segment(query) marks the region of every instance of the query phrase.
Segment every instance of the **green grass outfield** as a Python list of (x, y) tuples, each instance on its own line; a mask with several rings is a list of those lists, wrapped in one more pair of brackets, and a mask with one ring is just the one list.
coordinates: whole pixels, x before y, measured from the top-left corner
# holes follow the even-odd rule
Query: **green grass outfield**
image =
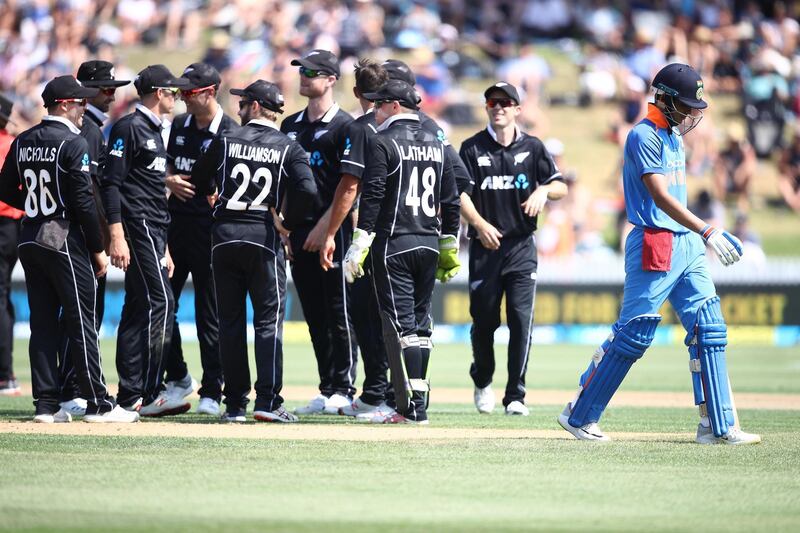
[[(603, 420), (603, 429), (622, 438), (602, 445), (569, 440), (553, 420), (561, 405), (533, 405), (529, 418), (478, 415), (470, 404), (436, 404), (437, 388), (468, 388), (469, 350), (462, 345), (437, 346), (434, 356), (432, 426), (415, 430), (422, 438), (387, 440), (386, 434), (404, 435), (412, 428), (384, 427), (367, 428), (379, 439), (341, 440), (342, 433), (360, 428), (341, 417), (312, 417), (304, 425), (319, 431), (320, 438), (268, 438), (285, 428), (269, 425), (253, 427), (258, 438), (86, 436), (7, 433), (6, 426), (32, 416), (31, 397), (0, 398), (0, 461), (4, 480), (0, 487), (0, 530), (140, 530), (179, 531), (230, 530), (370, 531), (650, 530), (794, 530), (800, 518), (800, 443), (797, 430), (800, 410), (739, 409), (744, 428), (762, 433), (763, 444), (749, 447), (702, 447), (691, 442), (697, 418), (693, 408), (648, 408), (628, 406), (610, 408)], [(744, 347), (731, 350), (731, 375), (737, 391), (800, 395), (798, 349)], [(622, 391), (687, 392), (689, 383), (685, 351), (678, 348), (654, 348), (633, 369)], [(586, 347), (534, 347), (528, 381), (533, 389), (570, 389), (592, 350)], [(286, 385), (313, 386), (315, 372), (310, 347), (293, 345), (286, 348)], [(218, 435), (219, 425), (197, 415), (184, 415), (168, 427), (197, 429)], [(23, 343), (16, 344), (18, 377), (28, 382)], [(424, 438), (425, 431), (463, 431), (468, 435), (456, 438)], [(113, 343), (103, 343), (109, 381), (113, 383)], [(191, 371), (200, 377), (196, 345), (189, 345)], [(507, 438), (515, 432), (535, 435), (531, 438)], [(326, 440), (325, 432), (339, 435), (339, 440)], [(71, 431), (89, 426), (73, 423)]]

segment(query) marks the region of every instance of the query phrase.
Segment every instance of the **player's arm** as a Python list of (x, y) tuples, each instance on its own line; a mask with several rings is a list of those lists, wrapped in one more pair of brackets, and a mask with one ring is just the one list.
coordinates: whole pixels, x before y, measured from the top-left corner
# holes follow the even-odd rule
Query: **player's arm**
[(286, 197), (282, 204), (283, 226), (289, 231), (302, 222), (308, 212), (312, 207), (318, 193), (315, 179), (304, 150), (296, 143), (292, 143), (288, 150), (286, 166), (287, 181), (289, 185), (286, 189)]
[(537, 141), (538, 145), (537, 150), (539, 156), (535, 161), (536, 166), (533, 170), (537, 180), (537, 187), (526, 200), (522, 205), (523, 210), (527, 216), (533, 217), (541, 213), (548, 200), (558, 200), (564, 197), (567, 193), (567, 187), (558, 168), (552, 158), (542, 144)]
[(91, 163), (89, 155), (89, 147), (85, 138), (79, 136), (66, 144), (61, 152), (61, 160), (56, 163), (65, 171), (67, 184), (66, 191), (70, 212), (77, 220), (82, 230), (87, 248), (93, 255), (94, 270), (97, 277), (101, 277), (106, 274), (108, 260), (104, 250), (104, 242), (101, 230), (91, 174)]
[(462, 144), (460, 155), (460, 159), (468, 173), (468, 177), (467, 181), (459, 186), (461, 205), (461, 215), (467, 223), (475, 229), (478, 238), (484, 247), (491, 250), (495, 250), (499, 248), (502, 237), (502, 233), (494, 226), (481, 216), (474, 204), (471, 197), (473, 193), (475, 182), (479, 175), (478, 171), (473, 167), (474, 157), (474, 153), (466, 146)]
[(686, 208), (675, 198), (668, 193), (668, 180), (665, 175), (657, 173), (648, 173), (641, 176), (657, 207), (663, 211), (676, 222), (687, 228), (700, 234), (708, 246), (712, 248), (724, 266), (728, 266), (739, 260), (742, 254), (742, 244), (737, 238), (726, 231), (718, 229), (706, 223)]
[(445, 150), (446, 158), (450, 163), (455, 180), (457, 190), (459, 194), (467, 190), (472, 182), (469, 172), (464, 162), (459, 154), (449, 142), (445, 144)]
[(11, 206), (24, 211), (24, 194), (21, 187), (17, 156), (17, 138), (12, 143), (4, 162), (0, 175), (0, 200)]
[(335, 235), (342, 224), (351, 211), (358, 195), (360, 180), (351, 174), (342, 174), (340, 181), (335, 192), (334, 198), (330, 208), (330, 218), (324, 244), (320, 251), (320, 260), (322, 268), (326, 270), (333, 267), (333, 254), (335, 250)]
[(436, 277), (440, 282), (445, 283), (454, 277), (458, 272), (461, 266), (458, 257), (458, 233), (460, 221), (460, 202), (456, 179), (452, 164), (448, 165), (448, 160), (452, 156), (445, 150), (445, 160), (443, 161), (440, 194), (441, 233), (438, 244), (439, 252)]
[(111, 239), (109, 250), (112, 264), (117, 267), (126, 270), (130, 262), (130, 255), (121, 221), (121, 208), (120, 189), (123, 183), (131, 169), (135, 147), (135, 136), (129, 121), (122, 124), (118, 123), (111, 129), (109, 149), (101, 183), (101, 192)]

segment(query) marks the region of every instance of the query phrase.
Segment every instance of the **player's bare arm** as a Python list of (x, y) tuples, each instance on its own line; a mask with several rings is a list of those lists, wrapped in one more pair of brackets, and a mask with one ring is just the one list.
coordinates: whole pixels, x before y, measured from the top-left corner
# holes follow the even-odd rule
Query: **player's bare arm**
[(195, 195), (195, 187), (189, 180), (189, 175), (173, 174), (166, 177), (165, 181), (168, 191), (180, 200), (184, 202), (192, 199)]
[(461, 216), (478, 232), (478, 238), (484, 247), (491, 250), (495, 250), (499, 248), (502, 237), (502, 233), (479, 214), (472, 201), (469, 195), (465, 193), (461, 193), (460, 197), (461, 203)]
[(567, 193), (567, 185), (562, 181), (554, 181), (548, 184), (538, 186), (529, 197), (526, 201), (521, 204), (523, 210), (527, 216), (538, 216), (542, 211), (545, 205), (548, 200), (558, 200), (564, 197)]
[(330, 210), (330, 216), (324, 243), (320, 251), (320, 260), (322, 268), (326, 270), (333, 267), (333, 254), (335, 250), (335, 243), (334, 236), (352, 208), (358, 194), (359, 186), (359, 180), (354, 176), (347, 174), (343, 174), (340, 183), (338, 184)]
[(109, 225), (109, 231), (111, 236), (111, 240), (109, 248), (109, 253), (111, 260), (111, 264), (116, 267), (126, 271), (130, 263), (130, 252), (125, 237), (123, 228), (121, 223), (114, 223)]

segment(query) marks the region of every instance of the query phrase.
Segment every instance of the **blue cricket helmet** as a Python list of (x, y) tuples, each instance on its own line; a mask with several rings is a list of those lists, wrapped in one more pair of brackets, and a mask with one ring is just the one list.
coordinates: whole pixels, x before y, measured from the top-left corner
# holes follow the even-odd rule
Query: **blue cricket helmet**
[(677, 63), (673, 63), (664, 67), (658, 72), (653, 80), (652, 85), (655, 89), (659, 90), (688, 106), (695, 109), (704, 109), (708, 106), (707, 102), (703, 100), (704, 90), (703, 80), (697, 72), (689, 65)]

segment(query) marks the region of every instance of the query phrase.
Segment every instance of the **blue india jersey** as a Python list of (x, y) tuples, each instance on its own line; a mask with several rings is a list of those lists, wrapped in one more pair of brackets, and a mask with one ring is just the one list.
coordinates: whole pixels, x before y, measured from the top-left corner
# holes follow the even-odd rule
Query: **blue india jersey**
[(668, 193), (686, 207), (687, 197), (684, 145), (681, 136), (670, 131), (668, 124), (660, 110), (650, 103), (648, 115), (633, 128), (627, 137), (624, 151), (623, 182), (627, 218), (634, 226), (667, 229), (676, 233), (684, 233), (690, 231), (672, 219), (655, 204), (642, 178), (643, 174), (656, 173), (665, 175), (668, 180)]

